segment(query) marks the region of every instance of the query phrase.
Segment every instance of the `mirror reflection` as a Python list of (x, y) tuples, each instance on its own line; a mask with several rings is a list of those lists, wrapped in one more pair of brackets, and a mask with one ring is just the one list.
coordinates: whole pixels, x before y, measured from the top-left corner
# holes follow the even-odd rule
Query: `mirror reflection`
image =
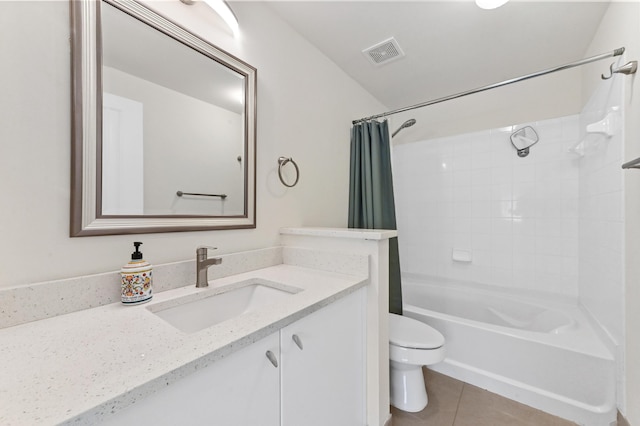
[(245, 228), (255, 228), (255, 173), (256, 69), (138, 3), (126, 0), (78, 0), (71, 2), (73, 119), (71, 236)]
[(103, 54), (102, 71), (103, 107), (101, 203), (102, 215), (238, 215), (244, 213), (244, 162), (244, 76), (105, 3), (101, 12)]

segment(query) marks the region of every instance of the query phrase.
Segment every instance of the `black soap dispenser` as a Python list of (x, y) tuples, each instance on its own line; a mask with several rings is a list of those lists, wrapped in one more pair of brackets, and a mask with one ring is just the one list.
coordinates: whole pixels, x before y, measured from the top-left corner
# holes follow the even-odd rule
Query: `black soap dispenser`
[(131, 261), (122, 267), (121, 272), (121, 277), (122, 303), (127, 304), (137, 304), (149, 301), (152, 297), (152, 265), (147, 262), (143, 259), (143, 254), (138, 250), (142, 242), (134, 242), (135, 250), (131, 256)]

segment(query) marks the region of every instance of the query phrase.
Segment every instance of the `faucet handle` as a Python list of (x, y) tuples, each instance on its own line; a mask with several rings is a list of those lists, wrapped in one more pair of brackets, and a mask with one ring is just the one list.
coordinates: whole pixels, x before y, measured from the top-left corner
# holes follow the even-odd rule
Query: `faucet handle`
[(199, 251), (203, 249), (206, 250), (217, 250), (217, 247), (208, 246), (204, 245), (201, 245), (196, 248), (197, 251)]
[(197, 256), (203, 258), (201, 259), (206, 259), (208, 251), (209, 250), (217, 250), (217, 247), (207, 246), (199, 246), (196, 248), (196, 252)]

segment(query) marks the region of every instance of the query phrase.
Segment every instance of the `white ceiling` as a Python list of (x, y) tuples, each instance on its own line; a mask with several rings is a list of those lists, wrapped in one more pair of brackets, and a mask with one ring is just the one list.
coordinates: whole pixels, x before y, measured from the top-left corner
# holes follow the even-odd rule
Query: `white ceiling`
[[(609, 2), (554, 2), (550, 1), (536, 2), (512, 1), (500, 8), (491, 11), (479, 9), (473, 1), (268, 1), (274, 11), (388, 108), (394, 109), (423, 102), (568, 63), (583, 58)], [(406, 54), (404, 58), (375, 67), (361, 51), (393, 36)]]

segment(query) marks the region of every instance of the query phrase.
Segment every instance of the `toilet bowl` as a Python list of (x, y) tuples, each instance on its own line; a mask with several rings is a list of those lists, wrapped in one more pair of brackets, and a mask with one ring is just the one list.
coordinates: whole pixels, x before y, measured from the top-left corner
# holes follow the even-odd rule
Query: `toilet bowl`
[(445, 356), (444, 344), (445, 340), (442, 334), (428, 325), (414, 319), (394, 314), (389, 314), (389, 347), (390, 369), (390, 394), (391, 404), (398, 409), (409, 412), (417, 412), (422, 410), (427, 406), (428, 398), (421, 366), (434, 364), (443, 360)]

